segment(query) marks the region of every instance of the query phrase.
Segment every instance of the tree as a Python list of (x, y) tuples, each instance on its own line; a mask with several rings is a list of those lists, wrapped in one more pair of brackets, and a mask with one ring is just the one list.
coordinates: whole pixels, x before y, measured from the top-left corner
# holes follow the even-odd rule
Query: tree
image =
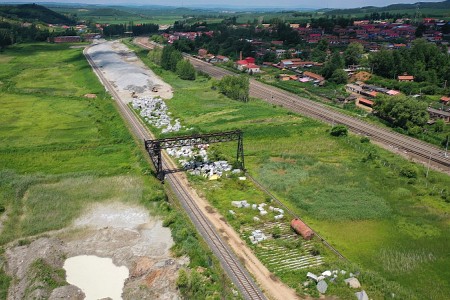
[(149, 51), (148, 55), (147, 55), (150, 60), (151, 61), (156, 64), (161, 65), (162, 51), (162, 49), (157, 47), (155, 47), (155, 48)]
[(344, 55), (345, 65), (358, 65), (361, 59), (361, 56), (364, 52), (364, 47), (359, 43), (351, 43), (344, 52)]
[(169, 68), (172, 72), (176, 72), (178, 62), (182, 60), (183, 60), (182, 53), (176, 50), (172, 52), (170, 56), (170, 60), (169, 64), (170, 68)]
[(195, 70), (193, 66), (190, 62), (191, 61), (183, 59), (179, 61), (176, 66), (176, 72), (179, 77), (184, 80), (195, 80), (196, 76), (196, 74)]
[(6, 29), (0, 29), (0, 50), (7, 46), (12, 44), (12, 41), (11, 34), (10, 30)]
[(343, 68), (344, 64), (344, 62), (339, 52), (335, 52), (326, 62), (323, 69), (322, 70), (322, 75), (327, 79), (331, 78), (334, 72), (338, 69), (339, 69)]
[(342, 69), (336, 69), (333, 73), (329, 80), (329, 81), (333, 82), (337, 84), (343, 84), (347, 83), (348, 76), (346, 72)]
[(394, 61), (392, 51), (388, 51), (384, 49), (380, 50), (382, 51), (371, 53), (371, 55), (369, 58), (369, 63), (372, 67), (373, 68), (373, 72), (378, 75), (389, 78), (393, 78), (394, 74), (395, 74), (395, 70), (393, 70)]
[(418, 130), (416, 127), (420, 128), (424, 126), (428, 120), (429, 116), (427, 110), (427, 103), (416, 100), (403, 95), (398, 95), (393, 97), (385, 96), (380, 96), (375, 100), (374, 109), (380, 117), (390, 122), (393, 126), (402, 128), (413, 132)]
[(165, 46), (163, 50), (161, 56), (161, 65), (164, 69), (173, 71), (174, 72), (176, 71), (176, 67), (178, 62), (183, 59), (182, 58), (182, 54), (172, 46)]
[(164, 41), (164, 39), (161, 35), (155, 34), (153, 35), (152, 35), (150, 39), (152, 40), (150, 41), (154, 41), (154, 42), (162, 44)]
[(239, 76), (225, 76), (219, 81), (218, 86), (221, 93), (232, 99), (247, 102), (249, 98), (249, 78), (244, 75)]
[(442, 119), (437, 119), (439, 120), (436, 120), (434, 127), (434, 131), (437, 132), (442, 132), (444, 131), (445, 123)]

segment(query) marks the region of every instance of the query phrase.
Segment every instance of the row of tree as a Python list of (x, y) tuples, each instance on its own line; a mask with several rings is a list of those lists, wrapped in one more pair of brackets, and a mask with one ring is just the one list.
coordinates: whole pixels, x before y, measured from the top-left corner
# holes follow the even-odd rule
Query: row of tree
[(450, 82), (450, 57), (446, 49), (443, 49), (432, 43), (428, 43), (425, 39), (418, 39), (412, 42), (412, 47), (400, 49), (394, 51), (384, 50), (370, 54), (369, 59), (369, 64), (375, 74), (388, 78), (393, 78), (404, 73), (415, 76), (415, 81), (421, 82), (425, 81), (434, 84), (441, 84), (446, 81)]
[(172, 71), (176, 73), (181, 79), (186, 80), (195, 80), (196, 74), (195, 70), (192, 64), (187, 60), (183, 58), (182, 53), (172, 46), (167, 46), (162, 49), (156, 48), (149, 52), (148, 56), (150, 60), (156, 64), (160, 65), (163, 69)]
[(51, 32), (47, 29), (40, 29), (37, 25), (33, 24), (29, 26), (20, 26), (14, 23), (4, 22), (0, 22), (0, 49), (15, 43), (30, 42), (40, 42), (45, 41), (49, 38), (51, 39), (54, 37), (62, 35), (76, 35), (76, 31), (72, 28), (69, 28), (62, 32)]
[(139, 35), (150, 34), (158, 32), (159, 28), (159, 25), (150, 23), (146, 23), (137, 25), (136, 26), (132, 23), (128, 24), (111, 24), (103, 28), (103, 32), (105, 36), (114, 36), (118, 35), (120, 36), (125, 34), (125, 32), (130, 32), (135, 36)]

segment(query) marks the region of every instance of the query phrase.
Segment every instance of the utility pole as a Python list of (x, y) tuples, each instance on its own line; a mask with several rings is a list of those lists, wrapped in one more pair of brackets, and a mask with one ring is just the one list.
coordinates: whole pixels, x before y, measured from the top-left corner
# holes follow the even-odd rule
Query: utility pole
[(450, 137), (448, 134), (447, 137), (446, 146), (444, 156), (445, 157), (447, 158), (448, 156), (447, 151), (448, 153), (449, 138)]
[(428, 162), (428, 166), (426, 174), (426, 178), (428, 178), (429, 170), (430, 170), (431, 158), (431, 150), (430, 152), (429, 161)]

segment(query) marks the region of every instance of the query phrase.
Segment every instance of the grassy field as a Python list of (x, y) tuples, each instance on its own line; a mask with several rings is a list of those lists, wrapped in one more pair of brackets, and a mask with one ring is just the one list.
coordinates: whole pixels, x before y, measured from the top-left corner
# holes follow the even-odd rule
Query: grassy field
[[(11, 47), (0, 54), (0, 115), (0, 218), (4, 219), (0, 239), (0, 256), (4, 251), (5, 244), (13, 241), (17, 244), (28, 244), (33, 236), (62, 228), (68, 225), (94, 202), (120, 201), (144, 205), (153, 213), (166, 217), (178, 211), (167, 202), (165, 193), (160, 183), (152, 174), (149, 164), (131, 136), (116, 110), (112, 100), (98, 81), (79, 48), (73, 49), (68, 45), (42, 44), (24, 44)], [(188, 244), (177, 238), (182, 230), (190, 226), (188, 219), (184, 217), (166, 225), (171, 226), (176, 242), (174, 254), (191, 256), (190, 267), (194, 269), (200, 266), (209, 270), (202, 275), (196, 274), (190, 276), (206, 283), (202, 289), (185, 291), (192, 294), (203, 295), (207, 293), (216, 296), (211, 299), (232, 297), (229, 282), (212, 254), (193, 230)], [(10, 280), (0, 267), (0, 298), (5, 299)], [(96, 94), (98, 98), (90, 99), (83, 96), (88, 93)], [(46, 270), (58, 275), (61, 270)]]
[[(240, 128), (244, 131), (246, 166), (250, 172), (287, 205), (303, 218), (354, 264), (352, 268), (361, 268), (363, 286), (373, 299), (382, 299), (395, 292), (401, 299), (443, 299), (450, 293), (447, 279), (450, 274), (450, 262), (447, 249), (450, 245), (449, 215), (450, 207), (448, 193), (450, 177), (434, 172), (425, 178), (426, 168), (408, 161), (369, 143), (361, 143), (359, 137), (333, 138), (329, 133), (330, 127), (255, 99), (247, 103), (232, 101), (212, 90), (206, 78), (201, 77), (195, 82), (181, 81), (172, 74), (152, 65), (153, 69), (176, 89), (175, 97), (167, 102), (173, 115), (180, 118), (183, 125), (192, 126), (203, 133)], [(235, 220), (227, 214), (232, 200), (246, 199), (253, 202), (264, 201), (266, 196), (250, 183), (227, 179), (212, 182), (192, 177), (193, 182), (238, 230), (249, 221), (244, 218)], [(294, 274), (276, 274), (299, 291), (305, 271)], [(231, 161), (236, 147), (233, 143), (226, 143), (215, 148)], [(327, 255), (330, 268), (337, 262)], [(335, 292), (345, 297), (346, 293), (337, 288)]]

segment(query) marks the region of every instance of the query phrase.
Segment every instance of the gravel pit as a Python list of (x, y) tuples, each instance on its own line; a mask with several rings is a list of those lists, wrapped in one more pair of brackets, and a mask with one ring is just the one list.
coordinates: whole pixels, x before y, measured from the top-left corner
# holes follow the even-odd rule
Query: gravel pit
[(110, 258), (102, 258), (95, 256), (82, 255), (83, 256), (72, 257), (66, 260), (63, 267), (66, 271), (66, 278), (67, 282), (80, 288), (85, 293), (85, 300), (95, 300), (109, 297), (113, 300), (123, 299), (122, 294), (125, 279), (129, 277), (129, 270), (124, 266), (115, 266)]
[(133, 93), (137, 96), (145, 97), (143, 96), (160, 97), (164, 99), (169, 99), (173, 97), (172, 87), (161, 79), (140, 60), (133, 51), (129, 49), (122, 43), (118, 41), (109, 41), (99, 40), (99, 43), (93, 45), (87, 49), (87, 53), (101, 69), (104, 76), (115, 88), (121, 99), (126, 102), (131, 102)]
[[(96, 203), (88, 208), (84, 214), (74, 221), (72, 226), (58, 231), (48, 233), (43, 237), (30, 238), (30, 244), (19, 246), (15, 242), (5, 248), (6, 268), (6, 273), (15, 278), (10, 286), (7, 299), (67, 299), (82, 300), (86, 293), (87, 299), (99, 299), (109, 297), (113, 299), (179, 299), (176, 283), (179, 267), (188, 265), (189, 259), (185, 257), (174, 258), (169, 251), (173, 244), (170, 229), (163, 227), (160, 219), (150, 215), (145, 207), (119, 202)], [(41, 278), (34, 277), (32, 270), (33, 263), (40, 259), (51, 269), (65, 269), (66, 258), (82, 257), (86, 256), (109, 261), (111, 267), (119, 266), (125, 270), (127, 274), (121, 277), (121, 282), (114, 285), (120, 287), (119, 297), (112, 295), (90, 298), (89, 291), (86, 287), (71, 281), (70, 276), (71, 269), (66, 269), (67, 285), (53, 289)], [(95, 280), (90, 281), (96, 286), (108, 280), (106, 275), (97, 275)], [(113, 271), (108, 271), (110, 275), (119, 272), (116, 267)], [(80, 271), (88, 268), (80, 265)], [(90, 264), (98, 266), (97, 263)]]

